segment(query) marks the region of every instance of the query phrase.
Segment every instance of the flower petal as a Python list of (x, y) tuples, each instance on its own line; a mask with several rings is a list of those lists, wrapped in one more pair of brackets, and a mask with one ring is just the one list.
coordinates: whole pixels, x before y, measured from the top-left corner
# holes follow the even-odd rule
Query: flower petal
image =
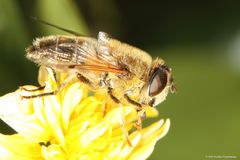
[(107, 130), (108, 126), (104, 123), (99, 123), (101, 124), (98, 124), (95, 126), (86, 130), (81, 136), (78, 143), (79, 143), (80, 147), (84, 148), (86, 147), (93, 141), (102, 135), (103, 135), (106, 130)]
[(20, 91), (15, 91), (17, 92), (10, 93), (0, 98), (0, 118), (5, 122), (11, 127), (24, 137), (30, 140), (34, 140), (36, 142), (40, 142), (46, 140), (49, 136), (49, 135), (45, 130), (44, 126), (42, 126), (38, 118), (33, 112), (33, 108), (31, 104), (31, 101), (27, 100), (22, 100), (20, 96)]
[(155, 145), (158, 140), (165, 136), (169, 129), (170, 125), (170, 121), (168, 118), (164, 124), (163, 125), (163, 120), (158, 121), (146, 128), (142, 131), (141, 143), (139, 143), (128, 158), (129, 159), (138, 160), (147, 159), (153, 151)]
[(42, 146), (42, 148), (41, 152), (45, 160), (66, 160), (67, 158), (67, 156), (59, 145), (54, 144), (47, 147), (45, 146)]
[(158, 115), (159, 114), (157, 109), (156, 108), (147, 106), (146, 108), (145, 106), (146, 116), (149, 117), (157, 117)]
[(47, 96), (49, 97), (45, 97), (44, 100), (45, 113), (48, 124), (50, 127), (50, 132), (56, 139), (61, 145), (64, 145), (65, 141), (64, 139), (64, 135), (61, 124), (61, 104), (59, 104), (59, 101), (58, 101), (56, 96)]
[(45, 86), (45, 82), (51, 81), (55, 82), (55, 77), (52, 69), (44, 66), (40, 66), (38, 74), (38, 81), (41, 86)]
[(80, 102), (83, 95), (83, 91), (80, 88), (80, 83), (74, 83), (69, 87), (64, 95), (64, 96), (62, 104), (62, 122), (63, 130), (66, 131), (67, 131), (68, 127), (68, 124), (70, 119), (70, 115), (71, 115), (75, 108)]
[[(113, 128), (120, 127), (121, 127), (120, 125), (122, 122), (123, 121), (122, 118), (124, 118), (126, 119), (123, 119), (127, 122), (128, 120), (128, 122), (132, 122), (134, 119), (131, 118), (135, 117), (135, 120), (137, 115), (136, 113), (132, 116), (131, 112), (132, 113), (136, 112), (134, 108), (130, 106), (126, 106), (124, 107), (123, 108), (123, 112), (124, 116), (122, 117), (122, 114), (121, 107), (116, 107), (112, 109), (109, 111), (108, 112), (104, 119), (105, 119), (106, 122), (110, 124)], [(126, 118), (124, 117), (128, 117)]]
[(41, 148), (39, 144), (28, 140), (21, 136), (17, 134), (9, 136), (10, 135), (4, 135), (0, 134), (0, 159), (5, 159), (9, 160), (13, 159), (22, 160), (42, 160), (42, 158), (40, 150)]
[(119, 159), (126, 159), (127, 156), (132, 152), (134, 148), (139, 142), (141, 138), (141, 133), (139, 133), (138, 131), (130, 135), (130, 137), (129, 137), (132, 144), (132, 146), (128, 146), (130, 145), (127, 143), (125, 144), (118, 156)]

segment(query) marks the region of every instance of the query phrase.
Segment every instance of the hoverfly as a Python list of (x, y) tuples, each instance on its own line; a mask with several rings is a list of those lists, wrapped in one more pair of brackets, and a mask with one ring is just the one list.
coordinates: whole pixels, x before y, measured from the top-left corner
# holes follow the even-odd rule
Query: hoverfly
[(170, 89), (173, 92), (175, 88), (173, 83), (172, 72), (170, 68), (166, 66), (163, 60), (159, 58), (152, 60), (151, 56), (144, 51), (112, 38), (104, 32), (99, 32), (97, 39), (84, 36), (66, 36), (62, 35), (50, 36), (36, 39), (33, 43), (33, 45), (26, 49), (27, 54), (26, 57), (37, 64), (46, 66), (58, 72), (65, 72), (70, 76), (61, 84), (60, 84), (57, 90), (52, 92), (29, 96), (24, 96), (24, 98), (33, 98), (48, 95), (56, 94), (73, 78), (78, 78), (80, 82), (82, 82), (90, 86), (93, 90), (102, 89), (106, 89), (106, 92), (113, 101), (118, 104), (130, 104), (136, 107), (139, 117), (138, 121), (136, 123), (137, 128), (141, 128), (141, 122), (145, 115), (144, 106), (151, 106), (153, 107), (164, 101)]

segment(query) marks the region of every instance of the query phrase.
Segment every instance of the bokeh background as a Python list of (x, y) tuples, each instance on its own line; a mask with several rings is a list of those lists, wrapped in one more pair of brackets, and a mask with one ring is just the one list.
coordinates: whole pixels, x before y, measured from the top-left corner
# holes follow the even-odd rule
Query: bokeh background
[[(167, 101), (158, 106), (159, 112), (159, 117), (146, 121), (146, 124), (161, 118), (171, 118), (171, 127), (167, 136), (158, 142), (155, 150), (149, 159), (176, 160), (174, 159), (193, 160), (211, 159), (209, 156), (235, 156), (240, 160), (240, 39), (240, 1), (234, 0), (179, 0), (160, 1), (154, 0), (143, 1), (111, 0), (38, 0), (33, 1), (27, 0), (0, 0), (0, 95), (16, 90), (20, 85), (31, 84), (37, 85), (37, 66), (25, 58), (25, 48), (30, 45), (34, 38), (54, 34), (68, 34), (55, 29), (38, 23), (29, 17), (33, 16), (78, 32), (96, 37), (99, 31), (105, 31), (120, 40), (139, 47), (147, 51), (154, 57), (158, 56), (164, 59), (173, 70), (175, 80), (178, 90), (176, 94), (168, 96)], [(8, 126), (1, 122), (0, 132), (9, 134), (14, 133)]]

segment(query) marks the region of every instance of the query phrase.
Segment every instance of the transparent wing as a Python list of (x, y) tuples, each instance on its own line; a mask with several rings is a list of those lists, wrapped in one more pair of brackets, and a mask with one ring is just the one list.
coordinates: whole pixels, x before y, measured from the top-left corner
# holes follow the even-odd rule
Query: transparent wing
[[(60, 36), (53, 38), (53, 37), (38, 40), (38, 46), (34, 48), (34, 51), (28, 53), (27, 57), (35, 62), (40, 64), (44, 64), (48, 66), (53, 66), (56, 68), (66, 67), (70, 68), (85, 69), (97, 71), (113, 72), (118, 73), (126, 72), (126, 70), (119, 65), (117, 60), (111, 53), (112, 51), (106, 46), (99, 43), (96, 39), (83, 37), (73, 37), (75, 36), (68, 37)], [(41, 57), (37, 56), (35, 55), (41, 55)]]

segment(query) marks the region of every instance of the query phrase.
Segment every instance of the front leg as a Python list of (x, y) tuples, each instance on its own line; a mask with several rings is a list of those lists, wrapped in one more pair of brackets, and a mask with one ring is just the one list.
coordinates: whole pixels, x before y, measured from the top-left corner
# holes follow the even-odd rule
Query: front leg
[(135, 106), (136, 106), (136, 110), (138, 115), (138, 119), (136, 123), (135, 122), (135, 126), (138, 130), (142, 129), (142, 123), (143, 121), (146, 117), (146, 113), (143, 107), (140, 103), (133, 100), (127, 95), (129, 94), (124, 94), (124, 97), (127, 101)]
[(142, 123), (143, 121), (146, 117), (146, 113), (144, 109), (142, 108), (140, 109), (138, 109), (136, 110), (138, 115), (138, 118), (135, 124), (135, 127), (139, 130), (143, 129), (142, 128)]

